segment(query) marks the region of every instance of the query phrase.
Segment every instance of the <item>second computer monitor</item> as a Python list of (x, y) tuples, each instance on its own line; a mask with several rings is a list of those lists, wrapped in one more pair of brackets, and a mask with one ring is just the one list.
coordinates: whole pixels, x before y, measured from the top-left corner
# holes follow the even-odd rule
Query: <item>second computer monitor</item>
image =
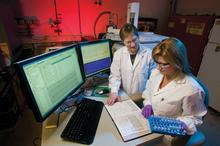
[(110, 69), (112, 58), (112, 54), (111, 49), (110, 40), (104, 39), (106, 40), (99, 40), (95, 41), (85, 42), (80, 43), (80, 48), (81, 56), (83, 61), (84, 67), (85, 76), (88, 77), (90, 77), (96, 74)]

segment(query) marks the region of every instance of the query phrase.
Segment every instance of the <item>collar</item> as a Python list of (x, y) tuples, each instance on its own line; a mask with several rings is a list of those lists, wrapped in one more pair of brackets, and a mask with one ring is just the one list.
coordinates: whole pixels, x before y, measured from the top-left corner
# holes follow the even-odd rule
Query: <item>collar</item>
[(173, 81), (177, 84), (185, 84), (186, 82), (186, 74), (183, 79), (179, 80), (175, 80)]
[[(179, 80), (173, 80), (160, 90), (158, 92), (159, 86), (163, 78), (163, 76), (160, 72), (159, 74), (157, 82), (157, 86), (156, 84), (155, 88), (153, 92), (154, 92), (154, 95), (156, 95), (164, 92), (168, 90), (170, 90), (182, 84), (185, 84), (187, 79), (186, 80), (187, 76), (185, 75), (183, 79)], [(159, 70), (158, 71), (159, 73)]]
[[(145, 54), (143, 53), (147, 52), (147, 48), (146, 48), (141, 45), (139, 45), (139, 49), (136, 55)], [(124, 48), (123, 53), (129, 54), (130, 56), (130, 54), (127, 47), (125, 45), (125, 50)]]

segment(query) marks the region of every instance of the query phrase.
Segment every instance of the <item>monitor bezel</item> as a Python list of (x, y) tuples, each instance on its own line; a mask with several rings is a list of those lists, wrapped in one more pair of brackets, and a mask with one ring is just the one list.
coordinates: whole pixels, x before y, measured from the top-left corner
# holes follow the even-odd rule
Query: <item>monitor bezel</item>
[(109, 68), (104, 69), (100, 71), (98, 71), (94, 73), (87, 76), (84, 69), (84, 62), (81, 49), (81, 46), (88, 45), (96, 44), (99, 43), (108, 42), (109, 46), (110, 58), (111, 63), (112, 63), (113, 56), (112, 49), (112, 41), (109, 39), (98, 39), (100, 40), (91, 41), (81, 42), (80, 41), (79, 46), (78, 50), (79, 48), (80, 60), (81, 60), (83, 64), (82, 68), (83, 66), (83, 70), (85, 78), (89, 78), (94, 76), (102, 72), (106, 72), (111, 70), (110, 69), (111, 65), (110, 64)]
[[(47, 118), (55, 111), (56, 111), (61, 104), (67, 99), (72, 96), (74, 92), (75, 92), (82, 87), (85, 82), (85, 74), (83, 68), (83, 63), (81, 59), (79, 57), (79, 51), (78, 47), (80, 47), (76, 44), (74, 44), (60, 49), (43, 54), (30, 58), (14, 63), (17, 74), (20, 80), (20, 82), (23, 88), (22, 89), (23, 91), (29, 107), (30, 107), (37, 121), (38, 122), (42, 122)], [(82, 78), (82, 83), (81, 83), (74, 89), (64, 98), (55, 106), (48, 111), (45, 115), (46, 116), (42, 116), (39, 108), (32, 91), (29, 83), (26, 76), (24, 71), (22, 67), (23, 66), (29, 63), (46, 58), (50, 56), (54, 56), (55, 55), (71, 49), (73, 49), (74, 46), (77, 54), (78, 63), (79, 61), (80, 70)]]

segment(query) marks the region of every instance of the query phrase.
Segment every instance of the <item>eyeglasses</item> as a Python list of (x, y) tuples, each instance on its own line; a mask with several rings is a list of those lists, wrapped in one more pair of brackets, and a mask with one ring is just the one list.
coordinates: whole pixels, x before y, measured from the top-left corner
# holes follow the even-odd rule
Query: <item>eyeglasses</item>
[(157, 61), (154, 61), (163, 68), (168, 68), (170, 65), (170, 63), (161, 63)]
[(132, 42), (133, 43), (136, 44), (140, 41), (138, 40), (140, 39), (136, 38), (130, 41), (124, 41), (124, 44), (130, 46)]

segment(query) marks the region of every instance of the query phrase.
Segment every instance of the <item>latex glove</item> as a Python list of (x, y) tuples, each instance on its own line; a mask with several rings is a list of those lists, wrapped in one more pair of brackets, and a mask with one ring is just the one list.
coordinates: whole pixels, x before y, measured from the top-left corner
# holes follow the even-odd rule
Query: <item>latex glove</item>
[(183, 121), (181, 124), (181, 127), (185, 130), (187, 130), (187, 126)]
[(113, 105), (115, 102), (120, 101), (121, 101), (121, 97), (119, 96), (115, 93), (110, 93), (110, 94), (107, 100), (107, 104), (109, 105)]
[(146, 118), (147, 118), (151, 115), (153, 115), (153, 110), (151, 105), (146, 105), (142, 110), (142, 115)]

